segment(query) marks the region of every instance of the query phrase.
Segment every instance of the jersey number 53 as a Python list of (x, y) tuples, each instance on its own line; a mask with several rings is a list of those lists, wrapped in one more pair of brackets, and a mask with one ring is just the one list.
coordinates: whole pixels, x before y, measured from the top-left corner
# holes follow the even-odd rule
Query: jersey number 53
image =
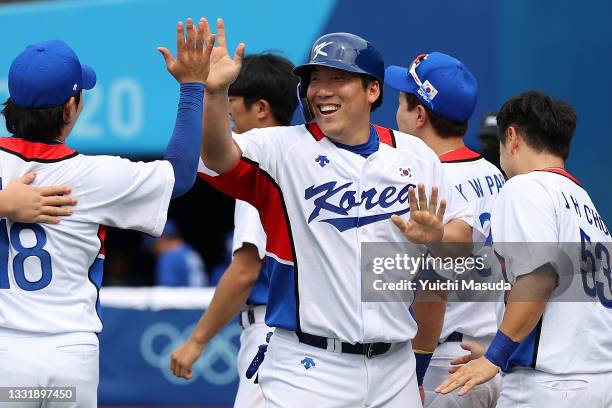
[(602, 305), (608, 308), (612, 308), (612, 277), (609, 252), (606, 246), (600, 242), (596, 243), (592, 243), (590, 237), (580, 228), (581, 242), (581, 271), (583, 287), (587, 295), (592, 298), (598, 298)]

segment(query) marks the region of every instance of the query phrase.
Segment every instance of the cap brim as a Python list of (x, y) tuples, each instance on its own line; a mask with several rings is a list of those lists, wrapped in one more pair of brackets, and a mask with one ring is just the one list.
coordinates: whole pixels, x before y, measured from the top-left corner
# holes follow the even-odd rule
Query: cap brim
[(418, 87), (416, 83), (409, 74), (407, 68), (398, 66), (392, 66), (388, 66), (385, 70), (385, 84), (392, 88), (402, 92), (411, 93), (415, 93)]
[(87, 90), (91, 89), (96, 85), (96, 81), (97, 79), (95, 71), (90, 67), (86, 65), (81, 65), (82, 69), (82, 89), (86, 89)]

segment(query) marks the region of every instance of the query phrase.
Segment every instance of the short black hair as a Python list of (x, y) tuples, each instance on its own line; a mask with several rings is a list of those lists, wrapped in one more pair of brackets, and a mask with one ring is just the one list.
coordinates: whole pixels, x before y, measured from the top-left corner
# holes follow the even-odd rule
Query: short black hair
[(435, 132), (442, 138), (447, 138), (459, 136), (464, 136), (468, 127), (468, 121), (460, 122), (454, 121), (438, 114), (422, 103), (414, 94), (402, 92), (406, 98), (408, 109), (410, 112), (420, 104), (426, 110), (429, 119)]
[(274, 117), (281, 125), (289, 125), (298, 103), (296, 91), (299, 80), (293, 73), (294, 66), (288, 59), (272, 53), (250, 54), (243, 59), (240, 72), (235, 82), (230, 86), (228, 94), (232, 96), (243, 96), (245, 105), (248, 109), (258, 100), (266, 100), (270, 105)]
[(577, 118), (575, 111), (567, 102), (560, 100), (553, 100), (547, 95), (535, 89), (515, 96), (504, 103), (497, 116), (500, 142), (505, 144), (507, 136), (505, 131), (510, 127), (514, 127), (529, 146), (537, 151), (546, 151), (567, 161), (572, 137), (576, 126)]
[[(60, 105), (38, 109), (30, 109), (22, 108), (15, 104), (10, 97), (4, 102), (1, 114), (4, 115), (8, 132), (15, 136), (35, 141), (42, 141), (59, 137), (66, 123), (64, 119), (64, 108), (68, 101)], [(80, 104), (81, 93), (74, 94), (76, 106)]]

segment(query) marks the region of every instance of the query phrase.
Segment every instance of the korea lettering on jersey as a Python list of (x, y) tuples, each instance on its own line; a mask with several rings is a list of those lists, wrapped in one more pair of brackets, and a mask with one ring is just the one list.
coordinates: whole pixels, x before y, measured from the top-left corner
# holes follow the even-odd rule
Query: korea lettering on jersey
[(174, 173), (169, 162), (134, 163), (118, 157), (81, 155), (62, 144), (37, 143), (18, 138), (0, 138), (0, 161), (2, 165), (0, 185), (4, 185), (30, 171), (37, 171), (36, 185), (67, 185), (78, 202), (72, 216), (63, 218), (59, 224), (24, 224), (5, 219), (0, 219), (0, 329), (36, 333), (98, 332), (103, 328), (98, 312), (99, 305), (98, 292), (102, 282), (104, 251), (105, 226), (132, 229), (159, 236), (165, 224), (167, 210), (174, 183)]
[[(449, 182), (460, 195), (467, 200), (474, 212), (473, 239), (476, 250), (475, 257), (480, 257), (486, 266), (483, 270), (478, 272), (482, 281), (493, 282), (500, 282), (503, 278), (499, 264), (492, 250), (492, 240), (490, 219), (494, 203), (504, 184), (504, 178), (499, 169), (485, 159), (479, 154), (465, 147), (441, 155), (440, 159), (446, 172)], [(441, 337), (442, 341), (454, 332), (478, 338), (494, 335), (501, 320), (503, 310), (496, 303), (474, 300), (476, 301), (450, 302), (447, 305)], [(503, 303), (502, 292), (498, 302)]]
[[(587, 193), (575, 177), (561, 169), (553, 168), (513, 177), (506, 184), (495, 204), (491, 220), (495, 251), (505, 259), (507, 280), (513, 284), (519, 276), (529, 273), (548, 262), (559, 274), (559, 289), (567, 293), (582, 293), (582, 298), (573, 297), (567, 302), (553, 299), (547, 303), (542, 317), (534, 329), (520, 345), (510, 360), (510, 367), (529, 367), (553, 374), (612, 372), (612, 287), (610, 253), (612, 240), (608, 229)], [(550, 252), (539, 250), (543, 244), (560, 250), (566, 254), (565, 258), (548, 258)], [(512, 243), (526, 243), (521, 251), (513, 250)], [(559, 273), (565, 269), (561, 263), (566, 258), (570, 274)]]
[[(390, 220), (392, 213), (408, 218), (408, 188), (422, 182), (430, 189), (434, 184), (440, 188), (440, 196), (448, 201), (445, 222), (459, 217), (471, 225), (473, 216), (464, 199), (457, 195), (446, 181), (438, 158), (423, 142), (414, 137), (376, 126), (380, 144), (379, 149), (366, 159), (332, 143), (315, 124), (258, 129), (234, 137), (243, 152), (243, 157), (235, 168), (221, 175), (216, 175), (201, 164), (200, 176), (219, 189), (236, 198), (247, 201), (258, 209), (267, 237), (266, 261), (270, 275), (270, 288), (266, 321), (267, 325), (329, 337), (335, 337), (347, 342), (405, 341), (413, 337), (417, 327), (409, 312), (407, 303), (372, 303), (361, 302), (361, 275), (360, 254), (362, 242), (404, 242), (405, 238)], [(423, 250), (422, 246), (413, 245), (414, 256), (419, 256)]]

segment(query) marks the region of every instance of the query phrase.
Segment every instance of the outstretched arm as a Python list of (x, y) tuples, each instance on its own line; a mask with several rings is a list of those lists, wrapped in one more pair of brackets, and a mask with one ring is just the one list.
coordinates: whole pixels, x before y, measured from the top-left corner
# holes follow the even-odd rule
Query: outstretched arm
[(475, 386), (490, 380), (503, 368), (505, 371), (510, 356), (535, 327), (542, 316), (547, 303), (558, 282), (556, 273), (552, 267), (545, 265), (528, 274), (518, 277), (509, 297), (501, 326), (484, 356), (469, 362), (457, 370), (441, 384), (436, 388), (436, 392), (446, 394), (462, 386), (458, 394), (462, 396)]
[(206, 167), (220, 174), (232, 169), (240, 159), (242, 153), (232, 138), (229, 122), (229, 111), (228, 91), (229, 87), (236, 79), (239, 73), (244, 55), (245, 47), (243, 43), (239, 44), (232, 59), (229, 55), (227, 49), (225, 29), (223, 19), (217, 19), (217, 45), (212, 52), (209, 77), (206, 83), (206, 90), (204, 116), (204, 121), (202, 129), (202, 142), (201, 157)]
[(175, 177), (175, 182), (172, 194), (173, 199), (187, 192), (194, 184), (197, 172), (198, 158), (202, 121), (202, 111), (204, 84), (209, 72), (210, 62), (210, 56), (214, 42), (214, 37), (211, 33), (206, 19), (202, 18), (196, 29), (190, 17), (186, 24), (186, 35), (181, 21), (177, 25), (177, 58), (175, 59), (169, 50), (162, 47), (158, 48), (165, 60), (167, 69), (180, 84), (180, 96), (175, 127), (164, 158), (171, 163)]

